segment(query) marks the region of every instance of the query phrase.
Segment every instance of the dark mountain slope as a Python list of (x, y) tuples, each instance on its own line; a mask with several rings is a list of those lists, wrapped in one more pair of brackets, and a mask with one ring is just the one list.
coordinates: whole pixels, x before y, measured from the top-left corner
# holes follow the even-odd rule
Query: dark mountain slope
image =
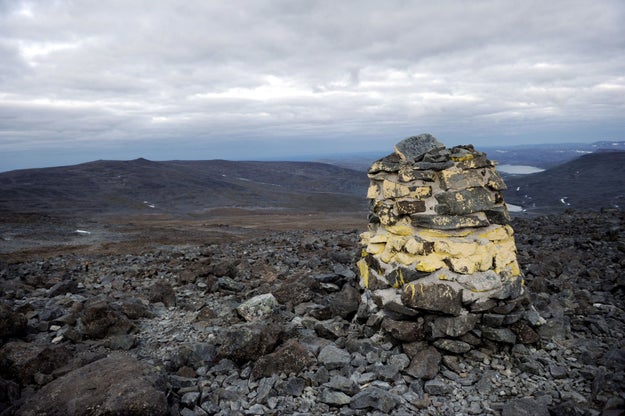
[(294, 208), (304, 210), (350, 210), (365, 209), (364, 197), (369, 180), (364, 173), (325, 164), (304, 162), (236, 162), (219, 160), (205, 161), (177, 161), (155, 162), (142, 159), (128, 161), (99, 161), (64, 167), (12, 171), (0, 174), (0, 210), (28, 212), (35, 211), (111, 213), (138, 210), (160, 210), (190, 212), (217, 207), (251, 207)]
[(506, 201), (513, 204), (520, 205), (530, 210), (535, 209), (539, 211), (570, 208), (577, 209), (595, 209), (616, 207), (625, 208), (625, 152), (598, 152), (582, 156), (574, 160), (536, 174), (511, 177), (506, 179), (508, 189), (505, 193)]

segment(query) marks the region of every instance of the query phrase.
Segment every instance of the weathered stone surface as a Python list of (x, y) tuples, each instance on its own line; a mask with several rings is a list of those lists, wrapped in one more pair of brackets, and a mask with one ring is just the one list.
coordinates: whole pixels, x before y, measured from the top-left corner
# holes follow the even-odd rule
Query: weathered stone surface
[(228, 358), (239, 363), (257, 359), (273, 351), (277, 343), (282, 332), (282, 328), (278, 324), (256, 322), (252, 322), (229, 327), (222, 335), (222, 343), (218, 353), (220, 357)]
[(249, 322), (261, 320), (270, 317), (278, 306), (278, 302), (272, 293), (268, 293), (255, 296), (240, 304), (236, 309), (239, 315)]
[(402, 165), (399, 171), (398, 177), (400, 181), (405, 182), (409, 182), (417, 180), (430, 182), (434, 182), (437, 177), (437, 172), (434, 170), (425, 170), (416, 168), (412, 165)]
[(484, 188), (479, 187), (457, 191), (451, 191), (440, 193), (435, 196), (439, 204), (436, 208), (437, 213), (443, 215), (464, 215), (487, 210), (492, 209), (496, 201), (492, 193)]
[(23, 385), (32, 384), (36, 373), (50, 374), (58, 368), (66, 364), (71, 357), (71, 351), (64, 345), (58, 345), (52, 346), (40, 345), (18, 341), (19, 342), (9, 342), (3, 345), (0, 349), (0, 377), (18, 381)]
[(152, 303), (161, 302), (167, 307), (171, 306), (175, 306), (176, 302), (176, 297), (175, 292), (171, 284), (166, 281), (160, 280), (150, 287), (148, 294), (148, 298)]
[(393, 199), (406, 198), (423, 199), (431, 196), (432, 192), (431, 186), (425, 185), (404, 184), (385, 179), (382, 184), (382, 195), (384, 199)]
[(394, 148), (395, 153), (403, 160), (413, 162), (421, 160), (426, 153), (436, 149), (443, 149), (445, 148), (444, 144), (440, 143), (435, 137), (429, 134), (421, 134), (421, 135), (409, 137), (396, 144)]
[(468, 332), (473, 329), (479, 320), (479, 316), (475, 314), (465, 314), (455, 317), (437, 317), (430, 323), (431, 335), (432, 338), (439, 338), (448, 336), (453, 337), (458, 337)]
[(484, 211), (489, 222), (493, 224), (497, 224), (504, 225), (509, 224), (510, 220), (510, 215), (506, 206), (495, 206), (490, 209)]
[(413, 354), (411, 362), (405, 372), (413, 377), (421, 379), (431, 379), (435, 377), (438, 372), (442, 358), (441, 354), (433, 347), (427, 347)]
[(450, 352), (456, 354), (461, 354), (470, 351), (472, 347), (471, 344), (459, 340), (447, 339), (438, 339), (432, 344), (436, 347), (442, 350)]
[(491, 189), (498, 191), (507, 189), (506, 185), (499, 173), (493, 168), (487, 169), (488, 175), (488, 179), (487, 186)]
[(107, 300), (97, 300), (84, 306), (80, 316), (80, 325), (78, 325), (79, 331), (85, 336), (89, 338), (102, 338), (109, 335), (126, 334), (134, 328), (134, 324), (124, 315), (112, 308), (111, 303)]
[(434, 395), (446, 395), (452, 392), (452, 388), (440, 378), (436, 378), (431, 380), (426, 381), (424, 385), (424, 391), (429, 394)]
[(416, 282), (405, 285), (401, 297), (403, 304), (410, 307), (424, 310), (440, 312), (452, 315), (460, 315), (462, 308), (462, 292), (455, 289), (448, 284), (442, 283)]
[(153, 315), (148, 308), (140, 299), (132, 297), (128, 297), (123, 299), (118, 302), (119, 310), (124, 314), (130, 319), (149, 318), (153, 316)]
[(351, 397), (346, 394), (345, 393), (328, 389), (321, 390), (320, 401), (327, 404), (341, 406), (349, 404), (351, 401)]
[(13, 311), (11, 307), (3, 302), (0, 301), (0, 339), (7, 338), (18, 335), (24, 334), (27, 324), (27, 319), (23, 314)]
[(486, 174), (484, 171), (471, 169), (472, 170), (447, 169), (439, 173), (440, 184), (443, 190), (461, 190), (469, 188), (485, 186), (486, 182)]
[(24, 416), (43, 414), (53, 414), (73, 416), (94, 414), (101, 415), (123, 414), (128, 415), (168, 415), (167, 401), (165, 393), (166, 383), (163, 376), (154, 368), (131, 357), (119, 355), (101, 359), (71, 372), (47, 384), (32, 397), (17, 411), (17, 415)]
[(423, 318), (412, 321), (397, 321), (386, 317), (382, 324), (382, 329), (394, 338), (400, 341), (407, 342), (411, 342), (424, 339), (425, 335)]
[(256, 378), (263, 377), (268, 377), (274, 374), (278, 374), (283, 372), (287, 374), (292, 373), (297, 373), (316, 361), (309, 351), (295, 339), (289, 339), (272, 353), (266, 355), (259, 358), (255, 363), (252, 370), (252, 376)]
[(485, 214), (481, 213), (471, 215), (411, 215), (411, 222), (413, 226), (418, 227), (445, 230), (449, 230), (472, 227), (488, 227), (490, 224)]
[(295, 306), (303, 302), (311, 300), (314, 296), (315, 291), (320, 290), (320, 282), (309, 276), (300, 276), (298, 275), (286, 281), (281, 285), (272, 291), (272, 293), (278, 302), (285, 305)]
[(349, 364), (351, 360), (349, 352), (345, 350), (338, 348), (331, 344), (321, 349), (317, 358), (320, 363), (325, 365), (329, 369), (339, 368)]
[(529, 398), (512, 399), (503, 405), (502, 416), (549, 416), (550, 414), (549, 409), (545, 405), (540, 403), (536, 400)]
[(460, 275), (456, 277), (456, 281), (465, 288), (473, 292), (486, 292), (499, 289), (503, 286), (501, 279), (493, 270), (488, 270), (483, 272), (474, 273), (470, 275)]
[(360, 301), (360, 292), (350, 284), (344, 284), (342, 288), (339, 292), (332, 294), (326, 299), (333, 316), (339, 316), (345, 319), (351, 319), (358, 309)]
[(516, 341), (516, 336), (512, 330), (508, 328), (494, 328), (485, 326), (481, 326), (482, 336), (493, 341), (511, 344), (514, 344)]
[(338, 375), (332, 377), (330, 381), (323, 385), (333, 390), (337, 390), (345, 393), (351, 396), (357, 393), (360, 389), (358, 384), (355, 380), (342, 376)]
[(388, 173), (398, 172), (400, 168), (400, 163), (401, 159), (398, 154), (393, 153), (373, 163), (368, 172), (370, 174), (374, 174), (380, 172), (390, 172)]
[(533, 344), (539, 341), (540, 337), (536, 331), (528, 325), (522, 322), (516, 322), (509, 328), (517, 335), (517, 341), (524, 344)]
[(351, 409), (365, 409), (370, 408), (378, 410), (382, 412), (387, 413), (394, 409), (399, 403), (399, 399), (394, 395), (377, 387), (369, 386), (351, 398), (350, 405)]
[(398, 200), (396, 202), (397, 210), (400, 215), (407, 215), (425, 212), (426, 208), (425, 201), (421, 200)]

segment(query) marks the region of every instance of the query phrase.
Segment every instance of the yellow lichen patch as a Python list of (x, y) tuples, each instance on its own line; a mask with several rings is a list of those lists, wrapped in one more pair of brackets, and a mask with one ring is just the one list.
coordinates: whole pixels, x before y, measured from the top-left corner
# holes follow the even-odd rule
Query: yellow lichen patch
[(391, 233), (396, 235), (403, 236), (410, 236), (412, 235), (414, 231), (413, 227), (412, 227), (408, 225), (399, 224), (395, 224), (397, 225), (385, 226), (386, 230)]
[(388, 240), (388, 235), (384, 234), (377, 234), (369, 239), (369, 243), (386, 243)]
[(448, 259), (452, 270), (457, 273), (466, 274), (471, 274), (475, 273), (478, 269), (478, 265), (472, 257), (463, 257), (461, 258), (452, 258)]
[(506, 265), (502, 267), (496, 267), (495, 272), (499, 274), (504, 274), (509, 273), (511, 277), (516, 277), (521, 275), (521, 271), (517, 261), (515, 258), (515, 260)]
[(509, 227), (498, 225), (491, 225), (483, 231), (478, 234), (478, 237), (487, 239), (491, 241), (503, 240), (509, 237), (508, 229)]
[(476, 252), (473, 257), (479, 271), (486, 271), (492, 269), (493, 265), (493, 244), (488, 244), (490, 245), (485, 245), (479, 246)]
[(473, 155), (471, 154), (465, 154), (467, 155), (459, 156), (451, 156), (451, 160), (455, 162), (461, 162), (468, 161), (473, 159)]
[(415, 297), (416, 291), (415, 285), (412, 283), (410, 283), (404, 286), (404, 291), (406, 292), (410, 292), (410, 297), (411, 299)]
[(476, 242), (456, 241), (452, 239), (446, 240), (439, 240), (434, 243), (434, 248), (435, 252), (440, 253), (445, 253), (450, 255), (454, 257), (469, 256), (473, 255), (476, 251), (478, 249), (479, 243)]
[(363, 259), (362, 259), (357, 262), (357, 267), (358, 265), (360, 275), (365, 287), (368, 288), (369, 273), (369, 269), (367, 264), (365, 260)]
[(383, 252), (385, 249), (386, 245), (384, 244), (371, 244), (371, 243), (367, 245), (366, 249), (367, 253), (371, 254), (376, 255)]
[(401, 264), (406, 266), (414, 264), (420, 258), (417, 256), (413, 255), (403, 252), (399, 252), (401, 253), (397, 253), (394, 260)]
[(511, 236), (507, 239), (498, 241), (494, 246), (495, 254), (495, 259), (496, 265), (506, 265), (516, 260), (516, 248), (514, 240)]
[(393, 250), (391, 248), (388, 244), (380, 255), (379, 253), (379, 259), (383, 262), (389, 264), (393, 259), (397, 253)]
[(424, 244), (423, 242), (419, 242), (414, 238), (409, 238), (404, 246), (404, 250), (408, 253), (411, 254), (417, 254), (421, 255), (424, 254), (425, 248)]
[(464, 229), (446, 230), (424, 229), (420, 229), (414, 233), (415, 235), (429, 241), (433, 241), (435, 239), (455, 237), (465, 237), (471, 234), (473, 230), (466, 228)]
[(416, 265), (416, 270), (429, 273), (433, 272), (441, 268), (445, 267), (445, 263), (443, 261), (443, 257), (437, 254), (431, 254), (427, 256), (417, 256), (418, 262)]
[(371, 199), (376, 199), (380, 193), (379, 188), (377, 184), (372, 182), (369, 187), (368, 189), (366, 198)]
[(400, 184), (389, 180), (384, 180), (382, 184), (382, 197), (385, 199), (410, 198), (421, 199), (429, 197), (431, 194), (432, 190), (430, 186), (425, 186)]
[(395, 289), (402, 287), (405, 283), (405, 281), (401, 270), (400, 268), (397, 272), (397, 277), (395, 283), (393, 284), (393, 288), (397, 288)]
[(400, 251), (403, 248), (406, 241), (406, 237), (404, 236), (391, 236), (388, 240), (387, 244), (390, 245), (391, 248), (396, 251)]
[(366, 245), (370, 239), (374, 236), (374, 232), (370, 231), (367, 231), (360, 234), (360, 238), (363, 245)]

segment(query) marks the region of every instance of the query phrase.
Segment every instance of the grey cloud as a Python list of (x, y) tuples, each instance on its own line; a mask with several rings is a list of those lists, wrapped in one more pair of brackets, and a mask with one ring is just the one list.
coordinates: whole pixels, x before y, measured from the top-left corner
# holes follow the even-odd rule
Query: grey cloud
[[(591, 2), (578, 0), (457, 2), (453, 1), (313, 1), (309, 2), (275, 1), (231, 2), (207, 1), (75, 1), (0, 2), (0, 150), (71, 145), (87, 147), (108, 142), (197, 139), (228, 146), (224, 138), (267, 141), (274, 136), (297, 143), (328, 137), (345, 147), (374, 136), (396, 138), (430, 129), (452, 136), (492, 137), (500, 130), (517, 142), (544, 133), (560, 140), (568, 123), (584, 124), (583, 133), (607, 126), (620, 126), (625, 103), (625, 28), (625, 4), (617, 0)], [(571, 139), (595, 139), (578, 136)]]

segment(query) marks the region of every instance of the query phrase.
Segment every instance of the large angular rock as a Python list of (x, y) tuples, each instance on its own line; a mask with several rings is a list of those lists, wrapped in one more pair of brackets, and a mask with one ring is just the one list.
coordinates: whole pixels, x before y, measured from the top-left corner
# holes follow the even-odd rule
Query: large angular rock
[(440, 142), (433, 136), (429, 134), (421, 134), (421, 135), (409, 137), (396, 144), (394, 148), (395, 153), (403, 160), (413, 162), (421, 160), (426, 153), (439, 149), (444, 149), (445, 145)]
[(453, 337), (458, 337), (472, 330), (479, 320), (479, 316), (475, 314), (464, 314), (456, 317), (437, 317), (430, 323), (431, 335), (432, 338), (439, 338), (448, 336)]
[(437, 214), (448, 215), (464, 215), (487, 210), (492, 209), (496, 201), (491, 192), (484, 188), (479, 187), (458, 191), (449, 191), (434, 195), (439, 204), (436, 208)]
[(502, 416), (549, 416), (550, 414), (549, 409), (543, 404), (531, 398), (522, 398), (518, 399), (514, 399), (504, 404), (502, 411)]
[(27, 319), (23, 314), (15, 312), (11, 307), (3, 302), (0, 302), (0, 340), (2, 339), (24, 334), (27, 324)]
[(79, 331), (88, 338), (102, 338), (111, 335), (126, 334), (134, 328), (134, 324), (123, 314), (114, 309), (108, 300), (97, 300), (86, 305), (80, 315), (80, 323), (78, 326)]
[(243, 324), (236, 325), (225, 330), (221, 337), (222, 343), (217, 354), (223, 358), (228, 358), (240, 364), (244, 363), (251, 360), (255, 360), (273, 351), (278, 343), (283, 330), (278, 324), (268, 323), (251, 322)]
[(24, 385), (33, 383), (34, 377), (36, 373), (49, 374), (58, 368), (64, 365), (70, 360), (72, 355), (69, 349), (64, 345), (57, 345), (51, 346), (22, 342), (10, 342), (0, 347), (0, 377), (15, 380)]
[(375, 174), (379, 172), (386, 172), (391, 173), (399, 171), (401, 166), (400, 161), (401, 161), (400, 157), (395, 153), (393, 153), (373, 163), (369, 169), (368, 174)]
[(167, 415), (166, 382), (163, 376), (154, 368), (131, 357), (119, 355), (101, 359), (71, 372), (47, 384), (26, 402), (17, 412), (16, 416), (32, 416), (45, 414), (74, 416), (91, 415)]
[(469, 215), (411, 215), (411, 222), (413, 226), (418, 227), (443, 230), (451, 230), (472, 227), (488, 227), (490, 224), (485, 214), (481, 213)]
[(440, 353), (434, 347), (427, 347), (413, 354), (411, 362), (405, 372), (413, 377), (421, 379), (432, 379), (437, 375), (440, 368), (440, 364), (442, 357)]
[(354, 287), (349, 284), (345, 284), (340, 291), (327, 297), (328, 301), (328, 305), (334, 316), (339, 316), (345, 319), (351, 319), (358, 309), (360, 302), (360, 292)]
[(411, 342), (424, 339), (425, 335), (423, 318), (409, 321), (399, 321), (393, 320), (387, 317), (384, 320), (381, 328), (394, 338), (394, 339), (405, 342)]
[(451, 315), (459, 315), (462, 311), (462, 291), (454, 289), (451, 285), (443, 283), (423, 282), (413, 282), (405, 285), (401, 297), (402, 303), (408, 307), (430, 311), (439, 312)]
[(396, 201), (397, 212), (401, 215), (407, 215), (419, 213), (426, 211), (426, 206), (425, 201), (421, 200), (412, 200), (400, 200)]
[(378, 410), (384, 413), (388, 413), (398, 405), (400, 401), (398, 397), (388, 392), (377, 387), (370, 386), (364, 389), (356, 395), (352, 397), (350, 404), (351, 409), (366, 409), (370, 408)]
[(176, 295), (172, 285), (168, 282), (159, 280), (155, 284), (151, 286), (147, 294), (148, 298), (152, 303), (161, 302), (168, 307), (176, 305)]
[(254, 365), (252, 371), (252, 376), (256, 378), (263, 377), (268, 377), (274, 374), (278, 374), (283, 372), (287, 374), (292, 373), (297, 373), (306, 367), (314, 363), (315, 359), (307, 349), (295, 339), (289, 339), (281, 346), (277, 348), (275, 352), (266, 355), (259, 358)]
[(252, 297), (239, 305), (236, 309), (239, 315), (249, 322), (261, 320), (270, 317), (278, 306), (278, 302), (272, 293), (267, 293)]
[(351, 361), (351, 357), (349, 352), (345, 350), (338, 348), (332, 344), (322, 348), (317, 358), (319, 362), (324, 365), (329, 369), (339, 368), (343, 366), (348, 365)]

